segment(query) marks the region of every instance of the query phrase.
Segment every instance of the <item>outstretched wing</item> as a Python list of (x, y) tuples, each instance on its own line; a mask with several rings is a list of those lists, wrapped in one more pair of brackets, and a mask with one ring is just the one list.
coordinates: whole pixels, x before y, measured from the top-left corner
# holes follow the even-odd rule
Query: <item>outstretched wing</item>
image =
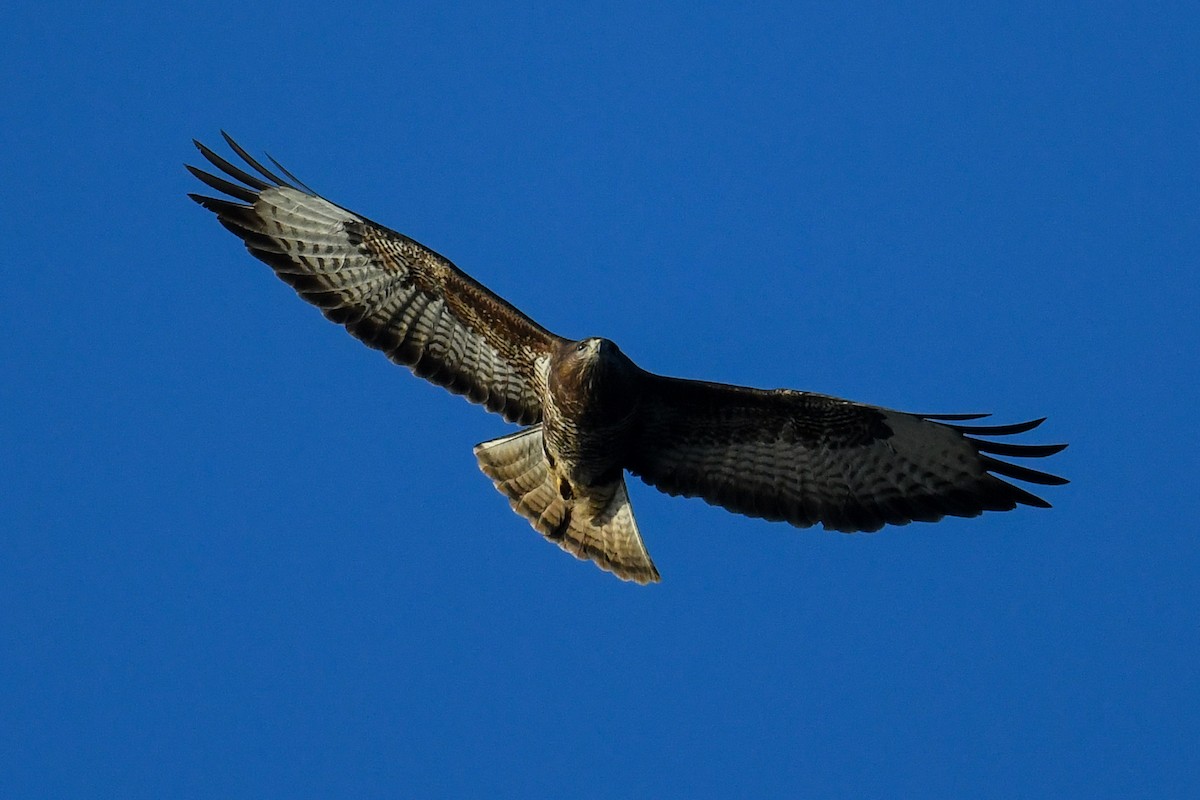
[(208, 186), (229, 197), (189, 196), (217, 215), (221, 223), (244, 241), (249, 251), (267, 264), (305, 299), (368, 346), (383, 351), (392, 361), (410, 367), (414, 373), (524, 425), (540, 421), (546, 357), (559, 339), (454, 266), (450, 261), (411, 239), (330, 202), (311, 191), (273, 160), (285, 180), (266, 168), (223, 133), (229, 145), (253, 172), (244, 171), (196, 141), (201, 153), (224, 177), (189, 166), (188, 170)]
[(787, 522), (803, 528), (820, 522), (828, 529), (848, 532), (877, 530), (884, 525), (937, 520), (947, 515), (970, 517), (989, 510), (1010, 510), (1021, 504), (1048, 508), (1047, 502), (997, 476), (1046, 485), (1066, 484), (1065, 479), (1000, 460), (993, 456), (1044, 457), (1061, 451), (1066, 445), (1023, 445), (977, 438), (1017, 434), (1034, 429), (1042, 420), (1003, 426), (964, 426), (957, 423), (987, 415), (913, 415), (816, 394), (786, 390), (770, 391), (647, 375), (640, 430), (628, 468), (646, 482), (670, 494), (699, 497), (738, 513)]

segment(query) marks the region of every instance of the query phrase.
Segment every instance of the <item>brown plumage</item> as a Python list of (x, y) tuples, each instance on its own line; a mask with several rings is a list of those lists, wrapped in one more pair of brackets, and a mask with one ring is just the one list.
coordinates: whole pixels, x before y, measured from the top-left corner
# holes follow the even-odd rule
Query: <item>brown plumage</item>
[(1066, 480), (994, 457), (1049, 457), (1067, 445), (1024, 445), (978, 437), (1002, 437), (1030, 431), (1044, 420), (1001, 426), (962, 425), (986, 415), (915, 415), (800, 391), (757, 389), (664, 377), (641, 370), (611, 342), (596, 337), (575, 341), (552, 334), (422, 244), (323, 199), (272, 160), (281, 178), (226, 136), (227, 143), (252, 171), (239, 167), (197, 142), (200, 152), (223, 176), (188, 166), (193, 175), (226, 198), (190, 194), (306, 300), (361, 341), (421, 376), (528, 428), (474, 448), (480, 467), (535, 529), (567, 551), (625, 579), (644, 583), (660, 580), (634, 521), (624, 481), (625, 470), (669, 494), (697, 497), (744, 515), (846, 532), (879, 530), (882, 526), (1050, 504), (1002, 478), (1044, 485), (1063, 484)]

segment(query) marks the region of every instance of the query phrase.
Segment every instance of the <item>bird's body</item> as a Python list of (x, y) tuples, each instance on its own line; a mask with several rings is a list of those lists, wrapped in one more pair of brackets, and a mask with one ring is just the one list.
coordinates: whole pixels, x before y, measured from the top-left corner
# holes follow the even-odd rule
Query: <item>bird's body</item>
[(560, 475), (575, 484), (585, 485), (612, 480), (625, 467), (638, 409), (639, 369), (607, 339), (592, 338), (565, 344), (556, 350), (549, 364), (547, 389), (543, 403), (543, 433), (548, 457)]
[(842, 531), (872, 531), (883, 526), (1048, 503), (996, 475), (1042, 484), (1066, 483), (1063, 479), (992, 457), (1043, 457), (1060, 451), (1066, 445), (1024, 445), (984, 439), (1030, 431), (1042, 420), (1003, 426), (961, 426), (983, 415), (915, 415), (791, 389), (764, 390), (664, 377), (642, 370), (613, 343), (603, 338), (572, 340), (553, 335), (425, 246), (321, 198), (276, 164), (286, 179), (267, 169), (225, 137), (254, 173), (243, 170), (198, 144), (202, 153), (226, 178), (188, 167), (200, 180), (234, 200), (192, 195), (301, 295), (360, 340), (426, 378), (527, 428), (474, 448), (481, 468), (535, 529), (570, 552), (622, 577), (644, 583), (659, 580), (634, 520), (623, 477), (627, 471), (669, 494), (700, 497), (737, 513)]

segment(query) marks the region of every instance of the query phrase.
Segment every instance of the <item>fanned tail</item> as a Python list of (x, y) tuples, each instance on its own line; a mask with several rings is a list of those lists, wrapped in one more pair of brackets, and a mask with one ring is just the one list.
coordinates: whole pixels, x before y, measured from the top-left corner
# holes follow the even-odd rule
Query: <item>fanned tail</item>
[(537, 531), (579, 559), (589, 560), (620, 578), (643, 584), (660, 581), (660, 577), (643, 543), (628, 499), (623, 475), (614, 482), (600, 487), (588, 487), (584, 494), (578, 487), (568, 488), (546, 461), (540, 424), (511, 435), (479, 444), (474, 450), (482, 470), (508, 499), (514, 510), (529, 521)]

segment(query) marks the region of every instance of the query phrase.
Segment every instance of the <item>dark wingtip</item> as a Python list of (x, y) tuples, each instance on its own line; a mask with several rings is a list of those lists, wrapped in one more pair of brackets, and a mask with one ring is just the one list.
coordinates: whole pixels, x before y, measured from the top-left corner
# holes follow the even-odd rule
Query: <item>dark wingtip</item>
[(203, 157), (225, 175), (241, 182), (255, 191), (261, 191), (271, 188), (272, 184), (264, 181), (260, 178), (253, 175), (238, 167), (219, 155), (202, 143), (193, 140)]
[(915, 415), (924, 419), (936, 421), (966, 421), (982, 419), (993, 415), (989, 412), (985, 413), (970, 413), (948, 414), (919, 414)]
[(1029, 483), (1044, 485), (1063, 485), (1069, 482), (1065, 478), (992, 458), (988, 456), (981, 456), (981, 461), (987, 471), (992, 472)]
[(190, 192), (188, 196), (205, 208), (222, 217), (229, 217), (240, 218), (252, 210), (250, 206), (234, 202), (226, 198), (217, 198)]
[(187, 170), (195, 177), (211, 188), (247, 203), (254, 203), (259, 193), (244, 186), (236, 184), (190, 165), (186, 165)]
[(268, 153), (266, 155), (267, 159), (287, 177), (296, 187), (305, 191), (315, 196), (319, 194), (298, 178), (278, 161)]
[(947, 426), (963, 434), (974, 435), (994, 436), (1015, 435), (1033, 430), (1046, 421), (1045, 417), (1024, 422), (1005, 425), (985, 426), (950, 425)]
[(226, 132), (222, 130), (222, 135), (228, 145), (242, 160), (266, 179), (273, 182), (278, 186), (287, 186), (293, 188), (287, 181), (275, 174), (265, 167), (249, 153), (246, 149), (241, 146)]
[[(1051, 486), (1064, 485), (1070, 482), (1065, 478), (1005, 461), (992, 456), (1019, 458), (1041, 458), (1056, 455), (1068, 447), (1067, 443), (1041, 444), (1020, 444), (975, 437), (1001, 437), (1022, 434), (1036, 429), (1046, 421), (1047, 416), (1022, 422), (1003, 425), (965, 425), (941, 423), (959, 433), (975, 450), (984, 469), (995, 476), (1001, 476), (1029, 483)], [(1045, 508), (1051, 505), (1041, 498), (997, 478), (997, 482), (1004, 487), (1002, 493), (1004, 501)], [(959, 415), (958, 420), (968, 419), (965, 415)]]
[(1009, 484), (1004, 484), (1009, 487), (1010, 493), (1014, 500), (1020, 504), (1038, 508), (1042, 508), (1047, 509), (1052, 508), (1052, 504), (1042, 498), (1016, 486)]
[(967, 436), (965, 438), (980, 452), (1012, 457), (1031, 458), (1052, 456), (1062, 451), (1068, 447), (1066, 443), (1041, 445), (1015, 444), (978, 439)]

